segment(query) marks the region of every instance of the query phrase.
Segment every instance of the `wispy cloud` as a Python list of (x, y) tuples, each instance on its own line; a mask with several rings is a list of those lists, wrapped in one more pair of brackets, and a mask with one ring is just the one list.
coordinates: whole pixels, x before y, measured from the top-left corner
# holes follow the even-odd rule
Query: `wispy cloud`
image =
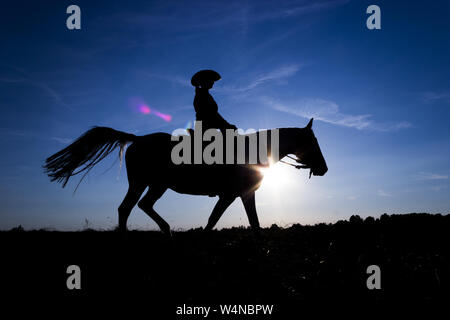
[(62, 99), (60, 94), (54, 89), (45, 83), (41, 81), (37, 81), (29, 80), (28, 82), (32, 85), (33, 85), (39, 88), (44, 92), (48, 94), (47, 95), (53, 99), (55, 103), (69, 110), (73, 111), (73, 108)]
[(4, 128), (0, 128), (0, 138), (7, 139), (15, 138), (20, 139), (30, 139), (49, 140), (56, 141), (59, 143), (63, 144), (67, 144), (72, 143), (73, 139), (57, 137), (55, 136), (49, 138), (37, 132), (28, 131)]
[(299, 5), (294, 6), (283, 11), (285, 16), (293, 16), (301, 14), (305, 14), (326, 9), (328, 9), (342, 5), (346, 4), (351, 1), (349, 0), (336, 0), (332, 1), (327, 1), (315, 2), (307, 4), (303, 3)]
[[(148, 27), (159, 28), (163, 26), (166, 30), (169, 28), (176, 31), (189, 29), (214, 28), (229, 26), (241, 28), (245, 31), (249, 25), (259, 23), (281, 19), (294, 18), (303, 15), (335, 8), (349, 2), (349, 0), (336, 0), (322, 1), (318, 2), (313, 0), (281, 0), (276, 2), (269, 0), (263, 0), (253, 3), (239, 0), (217, 1), (203, 1), (188, 2), (184, 5), (175, 6), (170, 2), (151, 7), (152, 11), (148, 10), (144, 10), (139, 12), (120, 12), (121, 21), (126, 21), (128, 27), (144, 25)], [(117, 16), (113, 16), (115, 21)]]
[(430, 91), (425, 92), (421, 93), (421, 97), (424, 102), (427, 103), (432, 103), (440, 101), (450, 104), (450, 91), (436, 92)]
[(435, 192), (439, 192), (444, 189), (447, 189), (447, 186), (443, 185), (440, 185), (436, 186), (431, 186), (430, 189), (431, 190)]
[(336, 125), (354, 128), (361, 130), (366, 129), (385, 132), (398, 130), (411, 127), (411, 123), (404, 121), (399, 122), (381, 123), (376, 122), (371, 119), (372, 115), (368, 114), (358, 114), (354, 115), (341, 112), (337, 103), (328, 100), (317, 98), (309, 98), (301, 99), (295, 103), (295, 105), (282, 103), (268, 97), (264, 97), (262, 100), (267, 105), (276, 110), (288, 113), (308, 119), (311, 118)]
[[(245, 82), (241, 85), (234, 85), (230, 86), (218, 84), (214, 89), (217, 92), (228, 94), (245, 93), (267, 83), (286, 80), (285, 79), (294, 75), (303, 67), (299, 64), (291, 64), (274, 69), (268, 72), (260, 72), (251, 78), (245, 81), (241, 79), (235, 79), (235, 82)], [(147, 76), (164, 80), (185, 87), (191, 87), (190, 80), (178, 75), (169, 75), (153, 73), (146, 73)]]
[(53, 140), (58, 142), (62, 144), (68, 144), (72, 142), (73, 140), (74, 139), (65, 138), (55, 137), (51, 137), (50, 140)]
[(293, 28), (293, 29), (286, 31), (288, 32), (281, 33), (277, 33), (273, 36), (268, 35), (266, 39), (258, 44), (253, 46), (245, 51), (245, 53), (249, 56), (255, 55), (260, 53), (260, 52), (285, 40), (293, 36), (299, 32), (300, 32), (300, 28)]
[(30, 133), (25, 131), (13, 129), (5, 128), (0, 128), (0, 136), (10, 136), (17, 137), (22, 138), (20, 137), (25, 137), (29, 136)]
[(231, 93), (244, 93), (254, 89), (269, 82), (278, 81), (285, 79), (294, 75), (300, 70), (302, 66), (298, 64), (293, 64), (291, 65), (283, 66), (266, 73), (261, 73), (257, 75), (252, 79), (250, 79), (247, 83), (243, 85), (223, 86), (218, 87), (217, 90), (218, 92)]
[(21, 78), (15, 78), (5, 77), (1, 77), (0, 80), (0, 82), (7, 83), (19, 83), (27, 81), (27, 79)]
[(392, 195), (388, 193), (383, 190), (381, 190), (381, 189), (377, 191), (377, 195), (381, 197), (392, 197)]
[(420, 180), (447, 180), (449, 175), (431, 173), (429, 172), (419, 172), (416, 176), (417, 179)]
[(177, 75), (172, 75), (153, 73), (145, 73), (146, 75), (150, 77), (159, 79), (167, 81), (184, 87), (191, 87), (191, 85), (190, 80), (181, 76)]
[(21, 77), (1, 77), (0, 82), (8, 84), (16, 84), (20, 83), (33, 86), (39, 89), (52, 99), (56, 104), (70, 110), (73, 110), (73, 108), (63, 100), (61, 96), (55, 89), (51, 87), (47, 84), (45, 82), (33, 79), (26, 71), (20, 68), (15, 67), (7, 66), (8, 68), (12, 69), (21, 74)]

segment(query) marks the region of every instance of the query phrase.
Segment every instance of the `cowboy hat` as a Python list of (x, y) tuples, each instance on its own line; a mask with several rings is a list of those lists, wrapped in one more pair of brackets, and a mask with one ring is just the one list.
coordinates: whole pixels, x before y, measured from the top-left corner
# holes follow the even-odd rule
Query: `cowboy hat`
[(220, 74), (213, 70), (201, 70), (194, 74), (191, 79), (191, 84), (196, 87), (200, 85), (206, 81), (217, 81), (221, 79), (221, 78)]

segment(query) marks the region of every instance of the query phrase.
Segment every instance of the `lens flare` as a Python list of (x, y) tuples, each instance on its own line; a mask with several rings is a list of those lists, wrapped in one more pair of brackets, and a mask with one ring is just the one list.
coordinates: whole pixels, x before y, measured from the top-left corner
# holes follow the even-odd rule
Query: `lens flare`
[(139, 108), (140, 113), (145, 114), (150, 114), (151, 111), (149, 107), (145, 105), (141, 105)]
[(152, 112), (157, 116), (164, 120), (164, 121), (169, 122), (172, 120), (172, 116), (168, 114), (164, 114), (157, 111)]
[(139, 98), (131, 98), (129, 101), (129, 105), (131, 109), (135, 112), (145, 115), (150, 115), (150, 114), (154, 115), (167, 122), (169, 122), (172, 120), (172, 116), (158, 111), (153, 108), (150, 108), (147, 103), (143, 100)]

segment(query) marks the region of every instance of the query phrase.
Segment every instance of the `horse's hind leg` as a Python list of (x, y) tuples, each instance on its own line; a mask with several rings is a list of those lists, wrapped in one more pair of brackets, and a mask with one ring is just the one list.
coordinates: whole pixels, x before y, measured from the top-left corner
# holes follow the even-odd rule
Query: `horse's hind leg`
[(150, 187), (144, 197), (138, 202), (138, 206), (151, 218), (155, 221), (163, 233), (168, 234), (166, 235), (171, 235), (170, 228), (169, 224), (153, 209), (153, 206), (158, 199), (162, 196), (167, 189), (166, 187), (158, 187)]
[(126, 195), (124, 199), (118, 209), (119, 216), (119, 220), (118, 231), (126, 231), (127, 227), (126, 228), (128, 218), (134, 206), (135, 206), (146, 187), (145, 185), (139, 186), (134, 186), (130, 185)]
[(235, 199), (235, 197), (231, 196), (221, 196), (215, 206), (209, 218), (207, 226), (205, 228), (206, 232), (212, 230), (224, 212), (231, 204)]

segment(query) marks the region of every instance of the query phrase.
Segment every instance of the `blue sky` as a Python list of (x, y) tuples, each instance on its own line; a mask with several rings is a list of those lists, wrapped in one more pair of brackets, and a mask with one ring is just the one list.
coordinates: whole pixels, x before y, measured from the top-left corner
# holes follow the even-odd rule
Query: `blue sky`
[[(450, 114), (450, 26), (448, 2), (404, 1), (165, 1), (74, 1), (4, 2), (0, 11), (2, 49), (0, 53), (0, 146), (3, 151), (0, 160), (0, 230), (21, 224), (26, 228), (81, 229), (87, 218), (93, 228), (112, 228), (117, 222), (117, 209), (127, 189), (126, 171), (120, 171), (115, 154), (92, 171), (73, 196), (77, 178), (64, 189), (48, 180), (41, 168), (46, 157), (61, 149), (93, 125), (101, 125), (141, 135), (160, 131), (171, 132), (195, 119), (192, 104), (194, 90), (188, 81), (197, 70), (209, 68), (217, 71), (223, 76), (212, 91), (223, 117), (241, 128), (303, 127), (311, 116), (316, 118), (314, 129), (330, 170), (325, 176), (307, 179), (307, 174), (281, 164), (276, 170), (284, 180), (275, 187), (265, 182), (257, 193), (257, 208), (262, 225), (300, 223), (332, 222), (354, 214), (378, 216), (383, 213), (432, 212), (449, 213), (450, 137), (448, 126)], [(157, 211), (176, 229), (204, 226), (216, 199), (183, 195), (168, 191), (156, 205)], [(236, 200), (217, 226), (248, 225), (242, 204)], [(149, 106), (173, 117), (171, 122), (134, 112), (128, 103), (132, 98), (145, 100)], [(381, 9), (381, 30), (367, 30), (365, 8), (376, 3)], [(81, 30), (68, 30), (65, 25), (67, 8), (72, 3), (81, 7)], [(153, 229), (157, 226), (136, 207), (129, 221), (131, 228)]]

